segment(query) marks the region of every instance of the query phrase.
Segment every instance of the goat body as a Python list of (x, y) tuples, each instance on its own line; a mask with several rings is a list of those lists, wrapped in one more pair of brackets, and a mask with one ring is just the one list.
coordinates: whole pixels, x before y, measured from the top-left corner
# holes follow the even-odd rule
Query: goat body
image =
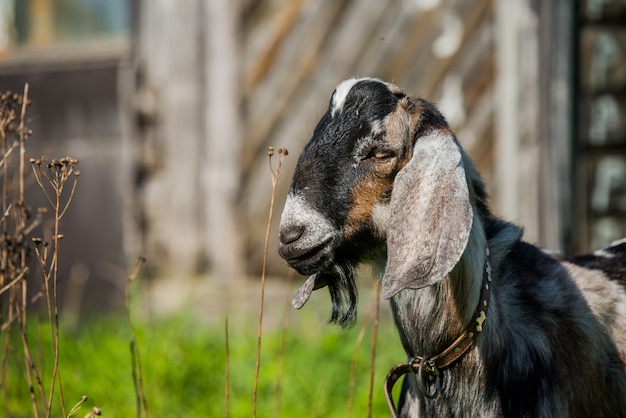
[(522, 231), (515, 225), (498, 219), (489, 211), (484, 184), (438, 109), (422, 99), (410, 97), (396, 86), (374, 78), (346, 80), (337, 86), (328, 108), (300, 156), (281, 219), (279, 253), (295, 270), (312, 276), (294, 296), (294, 306), (301, 307), (315, 289), (328, 286), (332, 303), (331, 322), (349, 326), (356, 316), (357, 290), (354, 269), (358, 263), (371, 263), (380, 276), (384, 297), (389, 299), (401, 342), (409, 357), (427, 359), (445, 350), (472, 323), (479, 301), (485, 270), (490, 268), (490, 292), (486, 317), (468, 350), (437, 377), (441, 390), (430, 400), (414, 378), (405, 378), (400, 398), (400, 416), (553, 417), (626, 417), (626, 292), (623, 285), (626, 275), (626, 242), (622, 242), (592, 255), (563, 259), (521, 241)]

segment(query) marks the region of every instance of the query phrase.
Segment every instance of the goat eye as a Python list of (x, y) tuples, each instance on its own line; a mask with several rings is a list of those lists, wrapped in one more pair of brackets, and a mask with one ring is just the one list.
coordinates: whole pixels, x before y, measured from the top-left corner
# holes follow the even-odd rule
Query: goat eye
[(390, 158), (394, 156), (393, 152), (389, 150), (376, 150), (371, 154), (373, 158), (380, 160), (382, 160)]
[(359, 152), (357, 158), (356, 156), (356, 161), (364, 161), (379, 162), (383, 162), (395, 156), (395, 153), (389, 149), (372, 147), (372, 148)]

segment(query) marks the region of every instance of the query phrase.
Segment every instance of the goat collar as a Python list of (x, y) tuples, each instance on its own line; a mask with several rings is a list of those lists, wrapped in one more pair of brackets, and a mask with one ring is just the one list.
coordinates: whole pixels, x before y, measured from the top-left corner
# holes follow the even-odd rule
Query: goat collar
[(397, 418), (397, 413), (392, 396), (392, 389), (399, 378), (406, 374), (416, 374), (418, 388), (422, 395), (429, 399), (436, 398), (441, 388), (441, 372), (459, 360), (472, 346), (478, 334), (483, 331), (483, 326), (489, 306), (491, 286), (491, 266), (489, 262), (489, 248), (484, 251), (486, 256), (481, 293), (478, 306), (474, 314), (474, 319), (461, 334), (446, 350), (432, 357), (418, 356), (409, 358), (408, 362), (399, 364), (391, 369), (384, 381), (386, 398), (393, 417)]

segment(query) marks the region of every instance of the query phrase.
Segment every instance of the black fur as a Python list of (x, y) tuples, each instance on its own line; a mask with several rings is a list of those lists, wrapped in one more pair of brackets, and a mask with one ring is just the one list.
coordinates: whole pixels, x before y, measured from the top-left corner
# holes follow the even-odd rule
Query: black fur
[(606, 248), (599, 252), (567, 258), (570, 262), (590, 269), (599, 270), (606, 274), (609, 278), (618, 282), (626, 288), (626, 241), (620, 241)]

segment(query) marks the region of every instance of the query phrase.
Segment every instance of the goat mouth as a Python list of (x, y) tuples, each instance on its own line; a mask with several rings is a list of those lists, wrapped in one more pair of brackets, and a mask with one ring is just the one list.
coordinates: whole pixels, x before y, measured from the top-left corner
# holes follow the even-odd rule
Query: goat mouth
[(334, 264), (332, 271), (319, 272), (312, 275), (308, 278), (292, 296), (292, 304), (297, 309), (302, 308), (315, 290), (327, 287), (329, 291), (332, 305), (331, 316), (329, 322), (337, 324), (343, 327), (348, 327), (354, 324), (356, 318), (356, 314), (358, 298), (358, 292), (355, 280), (354, 266), (348, 263)]
[(331, 316), (329, 322), (337, 324), (343, 327), (348, 327), (354, 324), (358, 299), (358, 292), (355, 280), (355, 269), (356, 262), (343, 254), (336, 254), (340, 249), (340, 244), (337, 236), (329, 235), (318, 244), (313, 246), (302, 248), (297, 241), (292, 243), (279, 243), (278, 253), (290, 266), (303, 275), (311, 275), (299, 289), (293, 294), (292, 303), (297, 310), (303, 307), (315, 290), (326, 287), (329, 291), (332, 305)]
[(293, 268), (301, 274), (308, 275), (316, 273), (332, 265), (332, 250), (331, 248), (332, 238), (328, 238), (319, 244), (309, 248), (299, 248), (290, 244), (280, 244), (278, 251), (280, 256)]

